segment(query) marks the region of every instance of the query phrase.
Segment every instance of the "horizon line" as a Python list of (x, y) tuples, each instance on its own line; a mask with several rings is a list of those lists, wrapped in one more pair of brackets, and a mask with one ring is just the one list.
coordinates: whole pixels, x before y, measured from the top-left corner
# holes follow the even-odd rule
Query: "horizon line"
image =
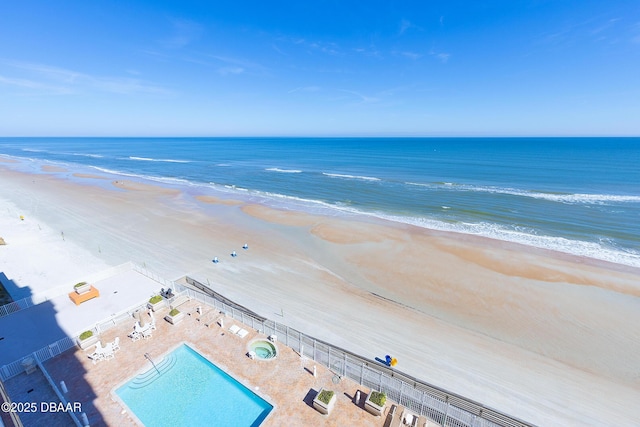
[(380, 139), (391, 138), (414, 139), (445, 138), (462, 138), (475, 139), (498, 138), (608, 138), (640, 138), (640, 134), (636, 135), (617, 135), (613, 134), (597, 135), (497, 135), (406, 135), (399, 134), (381, 135), (351, 135), (347, 134), (325, 135), (302, 135), (266, 134), (264, 135), (14, 135), (12, 136), (0, 135), (0, 138), (90, 138), (157, 138), (161, 139), (180, 138), (235, 138), (239, 139), (260, 138), (301, 138), (312, 139), (351, 138), (355, 139), (359, 138)]

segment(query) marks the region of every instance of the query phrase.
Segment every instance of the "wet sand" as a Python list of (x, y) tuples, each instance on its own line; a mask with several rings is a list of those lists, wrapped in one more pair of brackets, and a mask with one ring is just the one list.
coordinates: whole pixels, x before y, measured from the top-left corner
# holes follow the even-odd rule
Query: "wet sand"
[[(259, 313), (370, 358), (391, 354), (399, 360), (398, 369), (507, 413), (539, 425), (636, 425), (640, 415), (640, 286), (638, 269), (467, 235), (440, 232), (364, 217), (326, 217), (227, 200), (209, 194), (189, 195), (173, 189), (130, 180), (113, 182), (113, 188), (88, 187), (48, 175), (30, 175), (11, 171), (9, 165), (0, 165), (3, 182), (0, 197), (15, 204), (13, 215), (3, 212), (3, 224), (17, 221), (18, 210), (30, 221), (39, 221), (52, 230), (64, 230), (66, 241), (52, 239), (47, 248), (69, 242), (83, 249), (99, 263), (137, 262), (171, 279), (187, 274)], [(22, 281), (40, 286), (56, 282), (55, 276), (40, 268), (41, 275), (30, 275), (27, 263), (16, 261), (0, 266), (7, 276), (20, 275)], [(47, 250), (41, 250), (42, 264), (46, 266)], [(72, 271), (75, 254), (66, 261)], [(215, 255), (221, 260), (217, 265), (210, 261)]]

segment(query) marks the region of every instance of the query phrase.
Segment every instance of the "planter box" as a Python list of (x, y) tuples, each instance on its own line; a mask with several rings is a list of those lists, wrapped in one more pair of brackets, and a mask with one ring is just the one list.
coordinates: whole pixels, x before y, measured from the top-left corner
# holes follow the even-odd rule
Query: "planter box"
[(182, 321), (184, 317), (184, 313), (183, 312), (179, 312), (176, 316), (172, 316), (168, 314), (166, 315), (164, 319), (170, 323), (175, 325), (176, 324)]
[(89, 283), (85, 283), (85, 284), (74, 288), (75, 292), (80, 295), (88, 292), (91, 290), (91, 286)]
[(326, 415), (330, 414), (335, 404), (338, 394), (334, 393), (330, 400), (328, 404), (326, 404), (318, 399), (320, 395), (324, 391), (324, 388), (321, 388), (316, 396), (313, 401), (313, 407), (321, 413)]
[(373, 393), (369, 393), (364, 403), (364, 408), (370, 413), (377, 416), (381, 416), (382, 415), (384, 411), (385, 405), (380, 406), (370, 400), (371, 394)]
[(94, 345), (98, 342), (99, 338), (98, 336), (94, 335), (84, 340), (82, 340), (78, 339), (78, 345), (79, 345), (81, 349), (85, 350), (90, 347)]
[(166, 306), (165, 300), (164, 299), (154, 304), (154, 303), (149, 302), (147, 303), (147, 307), (151, 309), (154, 313), (155, 312)]

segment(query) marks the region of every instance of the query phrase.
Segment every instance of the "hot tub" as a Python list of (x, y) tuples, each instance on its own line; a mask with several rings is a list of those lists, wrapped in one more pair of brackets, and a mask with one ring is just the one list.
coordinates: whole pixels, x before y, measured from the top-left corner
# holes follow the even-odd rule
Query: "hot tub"
[(253, 352), (256, 358), (262, 360), (269, 360), (275, 358), (277, 355), (277, 349), (275, 345), (267, 340), (263, 339), (259, 339), (251, 342), (248, 347), (249, 352)]

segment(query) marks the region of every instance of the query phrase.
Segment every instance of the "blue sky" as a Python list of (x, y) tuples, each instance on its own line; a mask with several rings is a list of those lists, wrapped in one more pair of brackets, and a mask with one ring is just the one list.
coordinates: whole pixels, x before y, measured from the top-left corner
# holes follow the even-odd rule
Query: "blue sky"
[(639, 1), (542, 1), (315, 1), (233, 1), (18, 1), (4, 1), (0, 7), (0, 136), (185, 136), (274, 135), (421, 136), (640, 135), (640, 5)]

